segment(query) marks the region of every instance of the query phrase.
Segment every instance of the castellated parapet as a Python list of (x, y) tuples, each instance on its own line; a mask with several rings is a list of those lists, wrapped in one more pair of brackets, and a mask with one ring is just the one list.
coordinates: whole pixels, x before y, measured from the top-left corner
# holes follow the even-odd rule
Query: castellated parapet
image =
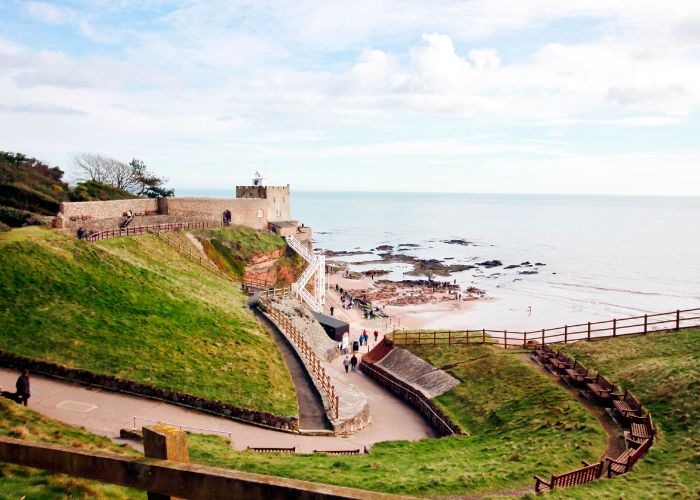
[(231, 213), (231, 224), (245, 226), (260, 230), (268, 228), (270, 222), (291, 221), (290, 194), (290, 186), (236, 186), (236, 198), (203, 198), (175, 197), (155, 199), (143, 199), (61, 203), (54, 227), (75, 230), (80, 227), (88, 231), (96, 231), (119, 228), (124, 221), (128, 211), (136, 215), (130, 226), (143, 226), (173, 222), (197, 222), (202, 221), (221, 222), (226, 211)]

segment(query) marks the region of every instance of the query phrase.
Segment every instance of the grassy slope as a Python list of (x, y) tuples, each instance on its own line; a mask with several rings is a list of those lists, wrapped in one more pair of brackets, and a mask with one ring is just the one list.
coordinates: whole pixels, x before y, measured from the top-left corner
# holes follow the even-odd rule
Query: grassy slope
[[(226, 228), (214, 229), (205, 229), (194, 231), (195, 235), (200, 239), (208, 256), (218, 265), (220, 269), (236, 279), (242, 279), (247, 261), (258, 255), (275, 252), (286, 247), (286, 242), (282, 237), (269, 233), (264, 233), (242, 226), (231, 226)], [(278, 269), (284, 267), (288, 268), (292, 276), (297, 276), (302, 273), (306, 263), (292, 250), (287, 248), (286, 252), (277, 260), (276, 265)]]
[(629, 388), (652, 413), (659, 433), (649, 454), (638, 463), (632, 472), (609, 481), (601, 481), (575, 489), (561, 492), (556, 496), (567, 498), (700, 498), (700, 368), (700, 329), (670, 333), (657, 333), (642, 337), (577, 343), (566, 347), (566, 351), (582, 361), (586, 366), (600, 371), (624, 388)]
[(532, 475), (565, 470), (577, 466), (581, 459), (595, 459), (604, 452), (606, 444), (605, 434), (592, 416), (545, 376), (518, 355), (487, 347), (451, 349), (425, 348), (415, 350), (437, 365), (466, 360), (474, 360), (456, 366), (451, 372), (464, 381), (459, 387), (438, 398), (438, 403), (472, 434), (468, 437), (454, 437), (413, 442), (391, 442), (374, 445), (371, 455), (343, 457), (316, 455), (281, 455), (233, 451), (218, 437), (191, 436), (190, 450), (192, 461), (241, 470), (343, 485), (379, 491), (426, 496), (463, 494), (482, 491), (501, 491), (508, 488), (533, 487)]
[(226, 228), (212, 229), (205, 229), (194, 231), (194, 235), (210, 240), (217, 240), (225, 244), (230, 250), (232, 257), (235, 259), (244, 261), (256, 254), (273, 252), (286, 246), (284, 239), (271, 233), (264, 233), (242, 226), (231, 226)]
[[(145, 498), (145, 494), (137, 491), (32, 469), (0, 463), (0, 498), (35, 500), (62, 498), (112, 498), (116, 499)], [(137, 453), (130, 448), (113, 444), (109, 439), (91, 434), (81, 429), (65, 425), (42, 416), (28, 409), (0, 397), (0, 435), (33, 442), (45, 442), (66, 445), (82, 449), (131, 454)]]
[(294, 415), (297, 411), (295, 391), (284, 361), (269, 334), (245, 308), (245, 297), (227, 281), (182, 257), (164, 243), (152, 236), (114, 239), (91, 245), (68, 238), (58, 233), (37, 228), (25, 228), (0, 235), (0, 309), (3, 313), (0, 343), (3, 349), (22, 355), (138, 381), (281, 415)]

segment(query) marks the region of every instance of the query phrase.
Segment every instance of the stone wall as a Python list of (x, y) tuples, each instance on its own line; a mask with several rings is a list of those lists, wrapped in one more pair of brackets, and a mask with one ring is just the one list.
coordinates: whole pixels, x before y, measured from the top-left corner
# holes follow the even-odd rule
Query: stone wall
[(411, 381), (404, 380), (381, 365), (380, 362), (395, 349), (402, 349), (392, 346), (385, 338), (371, 350), (360, 362), (360, 370), (374, 380), (409, 403), (430, 422), (434, 429), (442, 435), (465, 435), (464, 431), (443, 412), (420, 388), (413, 385)]
[(221, 221), (225, 210), (229, 210), (232, 215), (231, 223), (235, 225), (241, 225), (258, 229), (267, 229), (269, 213), (269, 202), (264, 199), (241, 199), (193, 198), (168, 198), (163, 202), (167, 214), (182, 221)]
[(121, 392), (164, 401), (208, 412), (216, 415), (246, 422), (283, 431), (295, 432), (299, 430), (299, 417), (283, 417), (252, 409), (241, 408), (233, 405), (141, 383), (122, 379), (114, 376), (95, 374), (86, 370), (75, 369), (43, 361), (30, 359), (0, 350), (0, 366), (17, 369), (27, 368), (30, 372), (73, 381), (114, 391)]
[[(138, 199), (83, 202), (64, 202), (59, 205), (59, 212), (56, 219), (55, 226), (59, 228), (76, 228), (85, 223), (93, 223), (98, 220), (103, 220), (118, 221), (116, 227), (119, 227), (119, 223), (124, 219), (123, 214), (130, 210), (136, 214), (154, 214), (159, 213), (158, 204), (158, 200), (150, 198), (136, 198)], [(111, 225), (108, 229), (113, 229)]]
[(336, 435), (347, 435), (358, 431), (368, 426), (371, 422), (371, 418), (368, 397), (349, 382), (345, 374), (337, 371), (331, 366), (330, 362), (339, 352), (336, 343), (329, 339), (323, 328), (300, 302), (290, 297), (270, 299), (270, 304), (275, 310), (291, 321), (302, 334), (310, 347), (318, 357), (320, 365), (329, 377), (338, 397), (338, 416), (337, 419), (326, 394), (317, 378), (312, 375), (312, 369), (298, 347), (281, 326), (277, 324), (272, 316), (261, 308), (268, 319), (274, 323), (287, 339), (304, 365), (323, 402), (329, 420)]

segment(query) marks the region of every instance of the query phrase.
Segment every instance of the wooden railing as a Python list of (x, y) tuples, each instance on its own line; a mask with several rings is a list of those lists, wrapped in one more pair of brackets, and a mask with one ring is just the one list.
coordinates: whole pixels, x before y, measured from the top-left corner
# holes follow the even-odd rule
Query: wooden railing
[(198, 222), (168, 223), (146, 226), (129, 227), (118, 229), (106, 230), (93, 233), (84, 238), (90, 242), (118, 237), (132, 236), (141, 234), (145, 234), (152, 230), (159, 231), (174, 231), (186, 229), (198, 229), (212, 227), (220, 227), (224, 224), (220, 222), (202, 221)]
[(223, 273), (214, 263), (200, 252), (193, 252), (189, 247), (192, 245), (183, 246), (179, 241), (175, 241), (172, 237), (167, 236), (157, 229), (148, 228), (148, 232), (155, 235), (166, 243), (182, 255), (199, 264), (207, 267), (224, 278), (231, 279)]
[(515, 347), (524, 347), (535, 344), (567, 343), (576, 341), (637, 335), (643, 335), (651, 332), (672, 331), (687, 328), (700, 327), (700, 308), (696, 308), (624, 318), (562, 326), (555, 328), (527, 331), (494, 330), (490, 329), (470, 330), (395, 331), (392, 335), (393, 342), (398, 345), (446, 345), (493, 344), (504, 348)]
[(299, 331), (290, 319), (273, 307), (269, 300), (265, 298), (260, 298), (260, 304), (273, 322), (277, 325), (296, 347), (301, 356), (303, 357), (310, 375), (316, 379), (324, 392), (329, 403), (331, 413), (338, 419), (339, 413), (339, 397), (336, 393), (335, 388), (331, 381), (331, 377), (327, 374), (325, 368), (321, 366), (321, 362), (317, 355), (308, 343), (301, 332)]

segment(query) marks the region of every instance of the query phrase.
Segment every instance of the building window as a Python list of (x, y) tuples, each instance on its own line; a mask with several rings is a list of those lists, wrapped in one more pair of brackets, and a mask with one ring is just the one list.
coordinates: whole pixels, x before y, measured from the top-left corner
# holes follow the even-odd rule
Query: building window
[(281, 216), (281, 213), (279, 209), (277, 209), (276, 212), (276, 216), (279, 217)]
[(256, 214), (258, 218), (260, 218), (264, 217), (264, 213), (262, 209), (258, 209)]

